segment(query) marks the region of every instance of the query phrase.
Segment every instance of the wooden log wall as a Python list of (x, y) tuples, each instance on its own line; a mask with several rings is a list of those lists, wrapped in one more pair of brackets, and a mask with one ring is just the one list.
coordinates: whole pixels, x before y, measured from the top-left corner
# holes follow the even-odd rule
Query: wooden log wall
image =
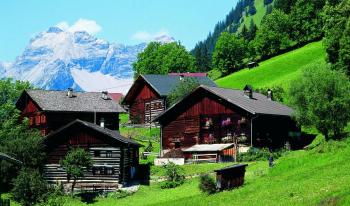
[[(239, 122), (237, 121), (243, 117), (247, 119), (247, 123), (245, 128), (237, 127), (236, 132), (237, 134), (244, 133), (250, 138), (250, 127), (249, 118), (243, 111), (238, 109), (236, 110), (230, 106), (221, 101), (215, 96), (209, 94), (209, 93), (193, 94), (191, 98), (181, 105), (178, 105), (176, 110), (167, 120), (163, 122), (162, 133), (162, 150), (174, 149), (176, 145), (175, 141), (180, 141), (181, 148), (184, 148), (192, 146), (197, 143), (201, 144), (211, 142), (207, 139), (206, 131), (201, 129), (201, 119), (206, 116), (215, 116), (219, 118), (225, 116), (232, 118), (232, 121)], [(221, 125), (221, 121), (216, 121), (213, 126), (212, 133), (213, 131), (214, 136), (222, 136), (225, 132)]]
[[(150, 102), (154, 100), (162, 100), (158, 94), (145, 82), (142, 82), (140, 88), (129, 106), (130, 118), (131, 121), (136, 124), (144, 124), (145, 122), (145, 106), (146, 102)], [(163, 106), (164, 108), (164, 103)]]

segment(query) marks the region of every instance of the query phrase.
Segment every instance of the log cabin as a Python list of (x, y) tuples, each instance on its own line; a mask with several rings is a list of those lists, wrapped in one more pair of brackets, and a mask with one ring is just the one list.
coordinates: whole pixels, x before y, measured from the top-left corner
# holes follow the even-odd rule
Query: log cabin
[(119, 130), (119, 114), (126, 111), (106, 92), (76, 92), (71, 89), (67, 91), (32, 90), (26, 90), (25, 89), (16, 103), (16, 107), (21, 111), (21, 118), (27, 117), (29, 120), (30, 127), (39, 129), (44, 136), (77, 119), (95, 123), (103, 126), (112, 130)]
[(292, 135), (300, 131), (291, 117), (293, 110), (287, 106), (275, 101), (264, 95), (252, 91), (251, 86), (246, 86), (243, 91), (223, 88), (205, 86), (201, 85), (177, 103), (169, 108), (153, 120), (159, 122), (161, 129), (161, 156), (175, 149), (181, 149), (184, 153), (185, 159), (215, 159), (219, 161), (235, 158), (237, 147), (232, 147), (235, 145), (242, 149), (252, 147), (261, 147), (276, 148), (283, 147), (286, 142), (289, 141)]
[(44, 138), (44, 143), (46, 147), (47, 155), (47, 159), (44, 168), (44, 176), (48, 183), (56, 184), (60, 182), (68, 188), (67, 175), (64, 169), (60, 166), (60, 162), (71, 148), (83, 148), (91, 154), (93, 162), (92, 168), (87, 168), (84, 173), (84, 177), (77, 181), (76, 190), (114, 190), (131, 181), (135, 176), (138, 164), (139, 148), (141, 145), (130, 138), (126, 138), (120, 135), (118, 131), (108, 129), (92, 123), (80, 120), (74, 120), (74, 121), (51, 133)]
[(201, 84), (215, 87), (216, 85), (211, 79), (207, 77), (205, 73), (172, 73), (167, 75), (156, 75), (152, 74), (148, 75), (140, 75), (135, 81), (123, 100), (123, 104), (129, 106), (129, 111), (130, 119), (133, 124), (143, 124), (152, 122), (152, 120), (166, 109), (167, 105), (166, 99), (169, 94), (179, 85), (184, 78), (193, 78)]

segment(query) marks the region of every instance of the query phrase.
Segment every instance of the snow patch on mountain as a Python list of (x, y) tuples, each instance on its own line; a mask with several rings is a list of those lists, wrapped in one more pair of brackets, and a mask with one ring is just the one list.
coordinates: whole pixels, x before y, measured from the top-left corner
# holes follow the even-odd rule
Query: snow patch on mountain
[(95, 92), (105, 91), (121, 93), (126, 94), (126, 93), (130, 88), (133, 82), (133, 78), (123, 79), (117, 79), (114, 77), (110, 75), (105, 75), (103, 74), (99, 71), (95, 72), (90, 72), (88, 71), (75, 68), (72, 68), (71, 71), (72, 77), (73, 75), (74, 82), (80, 86), (82, 90), (87, 91), (97, 91)]

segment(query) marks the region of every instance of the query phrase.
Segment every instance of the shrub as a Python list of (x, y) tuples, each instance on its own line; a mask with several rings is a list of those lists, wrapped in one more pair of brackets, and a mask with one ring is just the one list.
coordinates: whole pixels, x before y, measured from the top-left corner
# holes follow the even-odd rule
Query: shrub
[(43, 200), (48, 190), (48, 187), (45, 181), (39, 172), (36, 170), (25, 168), (20, 171), (18, 176), (14, 181), (13, 188), (12, 192), (16, 201), (20, 202), (23, 206), (29, 206), (39, 202)]
[(163, 166), (165, 170), (165, 175), (167, 179), (167, 181), (163, 183), (162, 183), (161, 187), (162, 189), (169, 188), (174, 188), (182, 184), (183, 184), (185, 178), (184, 173), (184, 169), (179, 166), (171, 162), (169, 162), (169, 163)]
[[(270, 153), (268, 148), (264, 148), (260, 149), (252, 147), (245, 153), (239, 153), (238, 156), (238, 161), (242, 162), (257, 161), (266, 160), (270, 157)], [(274, 151), (272, 154), (274, 159), (277, 159), (282, 156), (282, 154), (286, 152), (285, 148), (280, 150)]]
[(131, 192), (123, 190), (117, 190), (113, 192), (108, 194), (108, 197), (112, 198), (116, 198), (119, 199), (124, 198), (128, 196), (130, 196), (135, 192)]
[(210, 176), (207, 174), (202, 174), (200, 177), (199, 189), (203, 192), (209, 194), (213, 194), (217, 191), (216, 184), (214, 178)]
[(164, 181), (166, 182), (162, 182), (161, 185), (161, 189), (168, 189), (175, 188), (183, 183), (171, 181)]

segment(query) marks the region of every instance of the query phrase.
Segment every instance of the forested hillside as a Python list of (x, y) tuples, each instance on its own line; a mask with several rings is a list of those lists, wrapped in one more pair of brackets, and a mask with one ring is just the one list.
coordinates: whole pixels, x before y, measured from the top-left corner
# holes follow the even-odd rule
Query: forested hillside
[(265, 14), (262, 6), (265, 2), (266, 5), (272, 3), (272, 0), (240, 0), (234, 8), (227, 14), (225, 19), (217, 23), (214, 28), (213, 32), (210, 32), (205, 40), (198, 42), (195, 47), (191, 52), (195, 56), (196, 60), (196, 65), (200, 71), (207, 71), (212, 68), (211, 61), (212, 54), (214, 50), (217, 41), (222, 32), (226, 31), (232, 33), (237, 32), (241, 26), (241, 22), (246, 25), (255, 26), (255, 22), (249, 21), (253, 18), (259, 25), (262, 18)]
[[(340, 1), (314, 0), (316, 1), (299, 0), (295, 1), (287, 0), (256, 0), (254, 1), (240, 1), (237, 5), (230, 13), (224, 21), (218, 23), (215, 27), (213, 32), (208, 35), (207, 39), (200, 41), (192, 51), (196, 59), (196, 65), (199, 71), (208, 71), (214, 69), (214, 71), (219, 71), (219, 75), (224, 76), (244, 68), (249, 61), (261, 61), (289, 51), (293, 50), (311, 42), (320, 40), (325, 36), (325, 44), (329, 62), (334, 64), (337, 59), (341, 36), (345, 37), (347, 17), (347, 6), (339, 6)], [(337, 14), (340, 18), (330, 18)], [(332, 28), (337, 24), (340, 26), (336, 29)], [(345, 38), (342, 42), (349, 42)], [(334, 31), (339, 31), (336, 35)]]

